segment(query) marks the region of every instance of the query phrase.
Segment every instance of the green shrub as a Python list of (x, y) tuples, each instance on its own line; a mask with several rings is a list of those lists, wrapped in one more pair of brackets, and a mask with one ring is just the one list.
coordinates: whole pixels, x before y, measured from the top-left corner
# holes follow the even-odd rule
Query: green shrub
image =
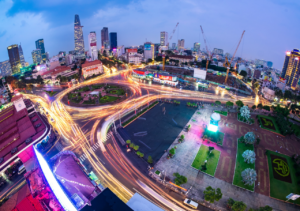
[(126, 141), (127, 144), (131, 144), (131, 141), (129, 140)]
[(137, 151), (139, 148), (138, 144), (137, 146), (136, 144), (134, 147), (134, 151), (135, 149)]
[(180, 185), (179, 186), (183, 184), (187, 183), (187, 178), (186, 177), (181, 175), (177, 173), (175, 173), (172, 175), (176, 177), (174, 181), (176, 185)]
[(148, 161), (147, 159), (148, 163), (152, 164), (153, 162), (153, 160), (151, 156), (148, 156)]

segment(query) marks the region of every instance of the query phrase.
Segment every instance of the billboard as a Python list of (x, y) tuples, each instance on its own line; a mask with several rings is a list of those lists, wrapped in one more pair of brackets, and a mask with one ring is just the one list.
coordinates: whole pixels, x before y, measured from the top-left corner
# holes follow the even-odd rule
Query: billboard
[(129, 53), (137, 53), (137, 49), (126, 49), (126, 52)]
[(285, 81), (287, 80), (281, 77), (279, 77), (279, 81), (283, 83), (287, 82)]
[(151, 50), (151, 44), (144, 44), (144, 50)]
[(90, 43), (90, 46), (96, 46), (96, 42), (92, 43)]
[(132, 71), (140, 75), (145, 75), (145, 72), (143, 71), (138, 70), (134, 70)]
[(162, 79), (160, 80), (164, 80), (173, 81), (173, 76), (167, 75), (163, 75), (156, 73), (154, 73), (154, 77), (157, 78)]
[(37, 65), (36, 68), (37, 71), (46, 71), (47, 69), (47, 68), (46, 64), (40, 64), (42, 65)]

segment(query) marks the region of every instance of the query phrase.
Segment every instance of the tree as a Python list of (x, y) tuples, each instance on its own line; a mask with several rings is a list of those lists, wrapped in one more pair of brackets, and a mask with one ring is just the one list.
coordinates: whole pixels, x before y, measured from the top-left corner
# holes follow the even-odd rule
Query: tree
[(252, 164), (254, 163), (256, 159), (255, 156), (255, 152), (251, 150), (247, 150), (243, 152), (242, 157), (244, 158), (244, 162), (248, 163), (248, 164), (252, 163)]
[(251, 107), (254, 111), (256, 109), (256, 105), (254, 105)]
[(257, 105), (257, 108), (261, 110), (263, 107), (263, 105), (261, 103)]
[(256, 139), (255, 134), (253, 132), (249, 132), (245, 134), (244, 137), (244, 143), (247, 144), (254, 144), (254, 143)]
[(173, 147), (170, 151), (169, 149), (169, 153), (172, 155), (174, 155), (176, 151), (175, 150)]
[(153, 59), (149, 58), (147, 61), (147, 63), (152, 63), (153, 61)]
[(237, 100), (239, 101), (236, 101), (236, 105), (240, 107), (244, 106), (243, 102), (241, 100)]
[(147, 162), (151, 164), (153, 163), (153, 160), (151, 156), (148, 156), (148, 158)]
[(242, 117), (244, 117), (247, 121), (250, 117), (250, 111), (248, 107), (249, 106), (244, 106), (240, 108), (240, 112)]
[(16, 78), (12, 76), (6, 76), (5, 79), (8, 84), (11, 84), (15, 79), (16, 81)]
[(232, 211), (245, 211), (247, 207), (245, 203), (241, 201), (235, 201), (232, 207), (231, 206)]
[(56, 78), (56, 80), (62, 81), (61, 80), (62, 76), (60, 75), (59, 74)]
[(264, 107), (263, 105), (263, 109), (267, 111), (270, 111), (270, 106), (265, 105)]
[(130, 144), (130, 148), (134, 148), (135, 145), (132, 143)]
[(226, 104), (227, 107), (231, 107), (235, 104), (233, 102), (229, 101), (227, 101)]
[(222, 197), (221, 189), (219, 188), (217, 188), (217, 190), (214, 189), (210, 186), (208, 186), (204, 191), (204, 199), (209, 202), (212, 203), (214, 203), (214, 201), (219, 201)]
[(129, 140), (126, 141), (127, 144), (131, 144), (131, 141)]
[(287, 90), (284, 92), (284, 98), (288, 99), (292, 99), (292, 95), (293, 95), (291, 91)]
[(187, 183), (187, 178), (186, 177), (181, 175), (177, 173), (175, 173), (172, 175), (176, 177), (174, 181), (176, 185), (180, 185), (179, 186), (183, 184)]
[(243, 181), (245, 185), (250, 185), (250, 186), (254, 184), (256, 180), (257, 176), (257, 174), (255, 170), (250, 168), (249, 168), (245, 169), (245, 170), (241, 172), (242, 180)]
[(265, 207), (261, 207), (257, 210), (260, 211), (272, 211), (273, 209), (273, 208), (267, 205)]
[(37, 77), (37, 83), (42, 84), (43, 82), (43, 80), (41, 76), (39, 74)]
[(247, 76), (247, 72), (243, 70), (238, 74), (244, 77), (245, 79)]
[(280, 99), (283, 98), (283, 94), (282, 90), (278, 89), (275, 91), (275, 96)]
[(138, 144), (137, 146), (136, 144), (134, 147), (134, 151), (135, 149), (137, 151), (139, 148)]
[(255, 82), (253, 85), (254, 90), (257, 95), (258, 92), (260, 87), (260, 83), (259, 82)]
[(221, 103), (220, 101), (219, 101), (215, 101), (215, 103), (217, 106), (222, 104)]

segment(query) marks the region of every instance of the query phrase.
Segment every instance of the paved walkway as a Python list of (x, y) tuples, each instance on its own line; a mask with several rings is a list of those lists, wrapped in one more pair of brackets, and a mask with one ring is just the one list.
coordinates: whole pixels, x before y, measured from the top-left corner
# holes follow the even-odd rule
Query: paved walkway
[[(221, 107), (212, 107), (206, 104), (205, 109), (200, 110), (201, 114), (195, 113), (187, 124), (191, 124), (191, 130), (187, 132), (183, 130), (178, 137), (183, 133), (185, 136), (185, 141), (179, 144), (177, 138), (169, 149), (177, 145), (176, 153), (175, 157), (171, 159), (167, 159), (167, 153), (165, 153), (155, 166), (154, 168), (166, 172), (166, 176), (173, 181), (174, 179), (173, 173), (178, 173), (187, 177), (188, 183), (181, 186), (187, 189), (190, 189), (188, 196), (198, 201), (203, 201), (203, 192), (208, 185), (214, 188), (221, 188), (223, 195), (222, 199), (211, 206), (221, 210), (225, 210), (226, 199), (231, 198), (245, 202), (249, 208), (257, 208), (261, 206), (269, 205), (275, 210), (299, 210), (300, 207), (274, 199), (269, 197), (269, 179), (267, 161), (266, 157), (264, 153), (266, 149), (276, 151), (277, 149), (280, 153), (290, 155), (300, 151), (300, 144), (295, 138), (278, 136), (275, 134), (260, 128), (256, 120), (253, 125), (248, 125), (237, 121), (237, 113), (229, 113), (228, 117), (221, 116), (221, 120), (219, 124), (219, 130), (225, 134), (223, 146), (217, 146), (212, 142), (209, 144), (201, 139), (203, 132), (203, 124), (208, 124), (213, 110), (221, 110)], [(251, 192), (232, 185), (236, 156), (237, 138), (245, 134), (250, 131), (254, 131), (261, 140), (260, 144), (255, 149), (256, 155), (256, 169), (258, 176), (255, 187), (255, 192)], [(191, 165), (201, 145), (214, 145), (215, 149), (221, 151), (221, 154), (214, 178), (192, 168)]]

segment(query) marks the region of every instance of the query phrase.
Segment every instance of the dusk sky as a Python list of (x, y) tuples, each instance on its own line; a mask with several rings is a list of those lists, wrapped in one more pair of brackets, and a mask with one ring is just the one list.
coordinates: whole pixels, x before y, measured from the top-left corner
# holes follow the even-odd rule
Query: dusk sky
[(217, 48), (224, 49), (224, 53), (228, 52), (233, 55), (243, 30), (247, 31), (236, 55), (248, 59), (262, 59), (274, 62), (274, 67), (281, 70), (285, 56), (285, 52), (294, 48), (300, 48), (300, 41), (299, 37), (300, 31), (299, 25), (300, 19), (300, 1), (294, 0), (256, 0), (252, 1), (246, 0), (212, 0), (208, 1), (196, 0), (113, 0), (106, 1), (102, 0), (44, 0), (40, 1), (34, 0), (0, 0), (0, 18), (1, 22), (0, 31), (0, 61), (8, 60), (7, 46), (21, 43), (24, 51), (25, 60), (32, 64), (31, 51), (35, 49), (35, 40), (43, 38), (45, 43), (45, 48), (51, 57), (55, 55), (60, 51), (74, 50), (74, 15), (79, 14), (83, 30), (86, 50), (88, 49), (87, 40), (90, 31), (96, 31), (98, 42), (98, 48), (100, 48), (100, 30), (104, 27), (108, 27), (110, 32), (118, 32), (118, 45), (130, 46), (143, 44), (146, 40), (155, 43), (159, 43), (160, 31), (166, 31), (170, 34), (178, 21), (179, 25), (170, 43), (177, 42), (178, 39), (185, 39), (185, 47), (190, 49), (194, 42), (201, 42), (201, 50), (205, 47), (200, 28), (202, 24), (210, 49)]

